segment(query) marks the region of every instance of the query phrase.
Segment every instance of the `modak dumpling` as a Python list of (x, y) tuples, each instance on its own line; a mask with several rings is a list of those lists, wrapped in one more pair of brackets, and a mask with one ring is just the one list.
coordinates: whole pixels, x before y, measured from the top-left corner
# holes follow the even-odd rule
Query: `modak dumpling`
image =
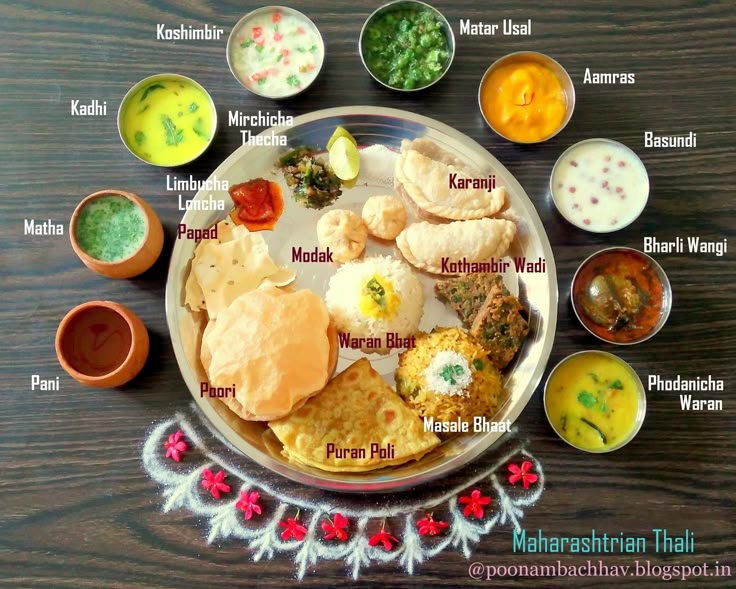
[(320, 247), (324, 249), (329, 247), (335, 261), (340, 262), (346, 262), (354, 259), (361, 255), (365, 247), (367, 238), (367, 231), (360, 217), (351, 211), (342, 209), (335, 209), (324, 214), (317, 223), (317, 236)]
[(370, 234), (381, 239), (392, 240), (405, 228), (407, 218), (405, 209), (400, 200), (393, 196), (373, 196), (368, 199), (365, 204), (362, 211), (362, 218)]

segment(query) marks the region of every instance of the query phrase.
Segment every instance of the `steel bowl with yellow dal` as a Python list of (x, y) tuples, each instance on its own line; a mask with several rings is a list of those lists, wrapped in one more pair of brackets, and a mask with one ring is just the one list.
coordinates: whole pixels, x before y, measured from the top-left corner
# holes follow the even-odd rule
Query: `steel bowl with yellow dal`
[(439, 421), (472, 421), (477, 415), (490, 417), (496, 413), (503, 394), (503, 381), (500, 373), (489, 360), (486, 352), (472, 336), (458, 328), (436, 328), (430, 333), (416, 335), (416, 346), (402, 353), (399, 358), (399, 366), (396, 372), (397, 393), (422, 417)]

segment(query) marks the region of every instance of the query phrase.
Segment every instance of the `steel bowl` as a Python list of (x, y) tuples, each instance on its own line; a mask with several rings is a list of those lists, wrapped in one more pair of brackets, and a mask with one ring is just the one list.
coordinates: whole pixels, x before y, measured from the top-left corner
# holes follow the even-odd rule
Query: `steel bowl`
[[(634, 345), (650, 339), (660, 331), (666, 322), (670, 314), (672, 305), (672, 289), (667, 275), (659, 263), (650, 256), (634, 248), (622, 247), (610, 247), (598, 251), (587, 258), (581, 263), (572, 279), (570, 297), (575, 315), (586, 330), (600, 340), (617, 345)], [(603, 255), (618, 252), (626, 252), (640, 257), (650, 265), (654, 271), (662, 286), (662, 301), (659, 320), (652, 330), (638, 339), (626, 342), (620, 342), (602, 337), (593, 331), (590, 326), (585, 314), (575, 296), (575, 287), (581, 272), (586, 266)]]
[[(572, 116), (576, 100), (574, 87), (571, 77), (562, 65), (553, 58), (539, 52), (527, 51), (521, 51), (508, 54), (495, 61), (488, 67), (481, 80), (478, 91), (478, 103), (481, 114), (486, 123), (496, 134), (509, 141), (520, 144), (532, 144), (544, 142), (556, 136), (565, 128)], [(551, 70), (557, 77), (560, 82), (566, 97), (566, 108), (562, 123), (554, 133), (537, 141), (519, 141), (506, 136), (493, 126), (484, 112), (481, 98), (482, 90), (487, 79), (496, 70), (508, 64), (530, 62), (537, 63)]]
[[(643, 211), (648, 201), (649, 191), (649, 183), (648, 174), (643, 163), (637, 154), (630, 148), (622, 143), (611, 139), (603, 138), (591, 138), (576, 143), (569, 147), (560, 155), (555, 164), (550, 175), (550, 183), (549, 187), (553, 202), (557, 210), (564, 219), (576, 227), (592, 233), (609, 233), (617, 231), (630, 225), (637, 220)], [(614, 226), (614, 228), (606, 231), (600, 230), (593, 230), (578, 222), (577, 222), (564, 212), (560, 202), (561, 197), (560, 192), (554, 183), (555, 174), (561, 164), (570, 153), (580, 146), (594, 143), (604, 143), (612, 145), (618, 149), (621, 148), (625, 151), (635, 160), (639, 162), (644, 170), (647, 180), (645, 192), (641, 201), (635, 208), (636, 213), (628, 222), (622, 225)]]
[[(643, 383), (634, 369), (625, 361), (619, 357), (604, 351), (594, 350), (586, 350), (574, 353), (566, 357), (555, 366), (550, 373), (545, 384), (543, 397), (545, 413), (552, 428), (561, 440), (573, 447), (584, 452), (595, 454), (602, 454), (611, 452), (619, 449), (623, 447), (636, 437), (642, 426), (646, 415), (646, 395)], [(594, 450), (583, 448), (571, 442), (562, 436), (555, 426), (550, 417), (547, 406), (547, 401), (549, 384), (553, 376), (560, 367), (575, 357), (584, 354), (595, 354), (611, 358), (618, 362), (626, 368), (634, 378), (637, 385), (637, 390), (639, 398), (638, 410), (635, 419), (634, 425), (628, 435), (615, 445), (601, 450)]]
[[(117, 116), (117, 123), (119, 135), (123, 143), (131, 154), (141, 161), (153, 166), (167, 168), (178, 167), (190, 163), (198, 158), (209, 149), (216, 135), (218, 121), (216, 108), (213, 100), (209, 92), (200, 84), (191, 78), (180, 74), (170, 73), (163, 73), (150, 76), (136, 83), (126, 94), (121, 102)], [(123, 117), (131, 99), (140, 88), (157, 81), (170, 81), (172, 80), (190, 84), (202, 91), (209, 101), (212, 113), (212, 119), (211, 123), (212, 129), (211, 137), (204, 148), (190, 159), (172, 165), (168, 164), (157, 164), (149, 161), (137, 155), (130, 146), (124, 137), (122, 125)]]
[[(449, 70), (454, 59), (455, 53), (455, 40), (453, 30), (445, 16), (438, 10), (432, 6), (424, 2), (417, 0), (393, 0), (393, 1), (383, 5), (374, 11), (366, 20), (361, 30), (359, 40), (359, 52), (363, 65), (373, 79), (383, 86), (392, 90), (403, 92), (413, 92), (427, 89), (441, 80)], [(393, 11), (412, 8), (419, 8), (430, 9), (442, 22), (442, 29), (446, 37), (450, 54), (446, 67), (438, 77), (427, 85), (416, 88), (408, 89), (392, 86), (381, 80), (373, 73), (367, 64), (363, 52), (363, 42), (365, 33), (369, 25), (382, 16)]]
[[(300, 11), (289, 7), (281, 6), (265, 6), (254, 10), (243, 16), (233, 27), (227, 41), (226, 52), (227, 63), (232, 74), (239, 83), (250, 92), (259, 96), (276, 100), (287, 99), (302, 93), (314, 83), (320, 75), (325, 59), (325, 48), (323, 39), (319, 30), (312, 20)], [(239, 76), (234, 66), (234, 59), (233, 54), (237, 47), (237, 37), (239, 36), (241, 28), (245, 26), (249, 21), (265, 13), (271, 13), (276, 11), (295, 16), (302, 19), (311, 27), (318, 37), (319, 48), (322, 56), (315, 77), (309, 84), (286, 95), (276, 96), (261, 92), (256, 88), (248, 87)]]

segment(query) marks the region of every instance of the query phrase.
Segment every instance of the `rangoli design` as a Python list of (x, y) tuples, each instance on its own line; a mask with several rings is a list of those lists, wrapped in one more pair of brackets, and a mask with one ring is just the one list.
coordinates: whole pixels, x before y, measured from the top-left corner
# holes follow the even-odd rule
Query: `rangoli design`
[(352, 496), (308, 488), (282, 478), (282, 484), (273, 484), (263, 468), (232, 452), (212, 435), (198, 411), (193, 406), (191, 411), (181, 413), (153, 427), (143, 445), (143, 467), (151, 479), (163, 487), (163, 512), (184, 509), (208, 521), (207, 544), (238, 539), (247, 545), (255, 561), (286, 553), (294, 560), (296, 578), (302, 579), (311, 568), (326, 560), (342, 560), (354, 580), (373, 563), (394, 562), (412, 575), (416, 566), (447, 549), (459, 551), (468, 559), (478, 541), (498, 526), (510, 525), (519, 530), (525, 510), (535, 504), (543, 492), (544, 476), (541, 465), (528, 450), (516, 430), (490, 451), (493, 459), (485, 465), (466, 466), (461, 472), (463, 481), (450, 488), (434, 483), (403, 493)]

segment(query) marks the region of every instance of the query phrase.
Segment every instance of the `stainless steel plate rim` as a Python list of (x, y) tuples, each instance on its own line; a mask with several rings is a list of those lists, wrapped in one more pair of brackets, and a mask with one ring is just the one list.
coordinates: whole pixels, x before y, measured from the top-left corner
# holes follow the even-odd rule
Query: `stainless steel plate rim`
[[(341, 479), (335, 475), (355, 473), (326, 473), (322, 476), (301, 470), (297, 465), (279, 461), (249, 443), (230, 427), (207, 400), (199, 398), (199, 384), (184, 352), (178, 320), (181, 283), (177, 275), (187, 267), (189, 256), (184, 258), (182, 242), (177, 241), (172, 252), (165, 294), (166, 315), (174, 352), (184, 380), (196, 403), (222, 439), (256, 463), (293, 481), (315, 487), (342, 492), (376, 492), (405, 489), (436, 479), (458, 469), (476, 458), (503, 436), (502, 432), (475, 433), (476, 442), (464, 451), (418, 473), (398, 477), (382, 471), (364, 473), (357, 480)], [(397, 109), (369, 106), (349, 106), (326, 109), (295, 117), (292, 126), (267, 128), (260, 135), (284, 133), (305, 124), (333, 117), (368, 116), (408, 121), (444, 135), (449, 139), (462, 144), (465, 149), (507, 174), (510, 180), (506, 188), (514, 195), (513, 204), (539, 240), (547, 265), (546, 281), (550, 290), (546, 307), (540, 314), (544, 322), (545, 337), (541, 342), (537, 362), (528, 377), (528, 384), (520, 398), (507, 410), (508, 402), (500, 409), (507, 412), (498, 419), (514, 422), (527, 404), (541, 381), (553, 344), (557, 318), (558, 291), (553, 253), (540, 218), (525, 191), (507, 169), (478, 143), (447, 125), (430, 118)], [(213, 173), (220, 176), (257, 146), (243, 145), (234, 151)], [(186, 224), (198, 211), (187, 210), (180, 221)], [(207, 191), (200, 190), (194, 199), (204, 198)]]

